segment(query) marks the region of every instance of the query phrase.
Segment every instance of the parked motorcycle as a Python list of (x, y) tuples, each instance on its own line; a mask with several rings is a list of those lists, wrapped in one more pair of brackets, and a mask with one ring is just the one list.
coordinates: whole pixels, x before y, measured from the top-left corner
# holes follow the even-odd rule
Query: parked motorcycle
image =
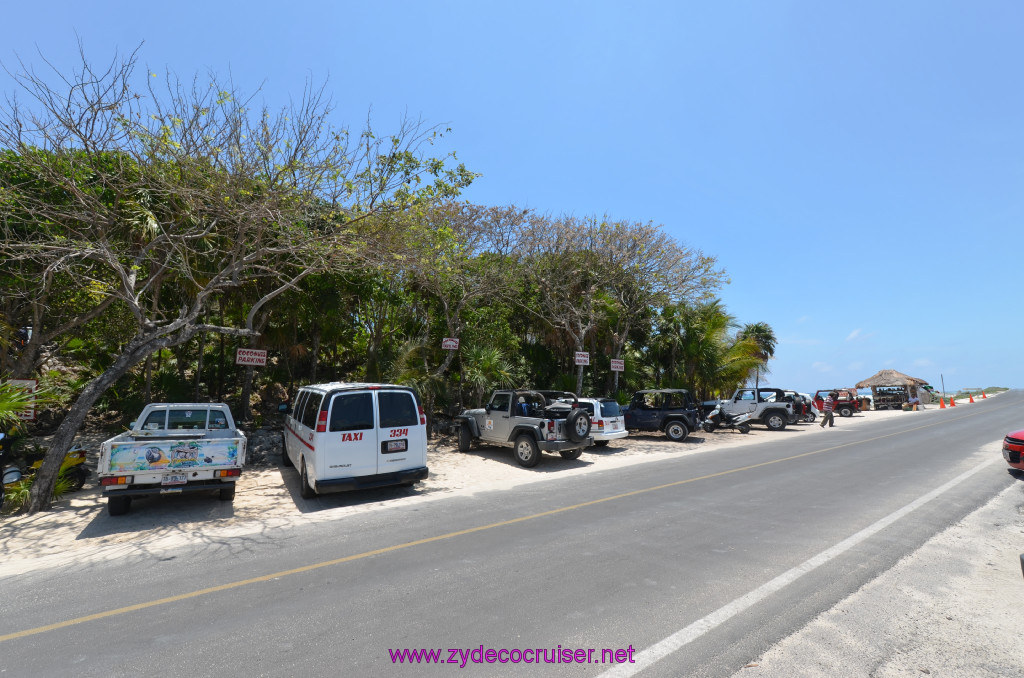
[(702, 425), (703, 430), (708, 433), (712, 433), (719, 428), (734, 428), (744, 434), (748, 433), (751, 429), (749, 422), (751, 418), (751, 413), (731, 414), (722, 410), (720, 403), (707, 416)]

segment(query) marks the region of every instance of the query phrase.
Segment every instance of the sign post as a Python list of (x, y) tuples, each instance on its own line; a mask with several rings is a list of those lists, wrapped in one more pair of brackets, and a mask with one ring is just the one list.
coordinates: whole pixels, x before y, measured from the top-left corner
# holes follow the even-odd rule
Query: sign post
[(235, 364), (247, 366), (265, 366), (267, 362), (267, 350), (238, 348), (236, 352), (236, 357)]
[(575, 353), (575, 365), (580, 366), (590, 366), (590, 356), (589, 352), (583, 352), (579, 351)]

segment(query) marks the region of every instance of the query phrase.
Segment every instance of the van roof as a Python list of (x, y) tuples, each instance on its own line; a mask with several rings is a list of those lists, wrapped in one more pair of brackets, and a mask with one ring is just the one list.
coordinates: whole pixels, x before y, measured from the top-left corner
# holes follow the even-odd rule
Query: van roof
[(330, 383), (312, 384), (302, 386), (299, 388), (326, 391), (372, 389), (381, 389), (383, 388), (413, 391), (413, 387), (394, 384), (366, 383), (360, 382), (328, 382)]

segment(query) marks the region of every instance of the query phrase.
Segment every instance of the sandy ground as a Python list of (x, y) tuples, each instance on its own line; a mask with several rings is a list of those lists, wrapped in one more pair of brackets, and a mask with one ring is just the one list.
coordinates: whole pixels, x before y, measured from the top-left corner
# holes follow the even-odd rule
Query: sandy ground
[[(153, 553), (180, 545), (215, 541), (311, 521), (334, 521), (359, 513), (478, 492), (510, 489), (517, 486), (685, 455), (711, 453), (781, 435), (756, 426), (748, 435), (726, 430), (707, 434), (698, 430), (681, 443), (670, 442), (661, 434), (633, 434), (604, 448), (589, 448), (577, 461), (546, 453), (537, 467), (528, 470), (517, 465), (510, 449), (485, 447), (463, 454), (447, 445), (431, 445), (428, 454), (429, 478), (412, 488), (386, 488), (325, 496), (309, 501), (299, 498), (297, 472), (275, 466), (243, 473), (233, 503), (221, 502), (203, 493), (147, 498), (135, 501), (128, 516), (109, 517), (94, 476), (84, 489), (57, 502), (53, 511), (29, 516), (7, 517), (0, 524), (0, 560), (5, 574), (128, 555)], [(836, 417), (837, 429), (820, 429), (818, 423), (791, 425), (785, 435), (831, 435), (893, 417), (931, 418), (949, 411), (932, 407), (915, 413), (891, 411), (869, 412), (849, 418)], [(270, 438), (268, 460), (279, 460), (280, 432), (260, 432)], [(98, 447), (99, 435), (79, 441), (92, 451)]]

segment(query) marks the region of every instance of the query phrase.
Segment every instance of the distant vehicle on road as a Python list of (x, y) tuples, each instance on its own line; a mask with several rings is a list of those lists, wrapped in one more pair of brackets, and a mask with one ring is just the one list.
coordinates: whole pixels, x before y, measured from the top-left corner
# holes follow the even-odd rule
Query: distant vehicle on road
[(860, 411), (860, 402), (857, 398), (856, 390), (848, 388), (834, 388), (830, 389), (821, 389), (816, 392), (814, 398), (814, 407), (820, 411), (822, 411), (824, 398), (830, 393), (834, 392), (838, 393), (838, 398), (834, 398), (833, 404), (835, 413), (843, 417), (850, 417), (856, 412)]

